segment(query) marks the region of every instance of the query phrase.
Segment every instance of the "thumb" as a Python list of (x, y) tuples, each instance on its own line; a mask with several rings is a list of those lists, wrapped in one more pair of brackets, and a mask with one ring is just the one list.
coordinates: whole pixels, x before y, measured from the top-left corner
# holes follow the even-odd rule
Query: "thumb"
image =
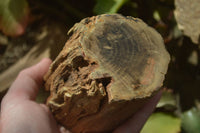
[(17, 77), (15, 81), (14, 81), (5, 97), (4, 96), (3, 102), (5, 102), (5, 103), (11, 100), (27, 100), (25, 99), (33, 100), (35, 99), (37, 94), (38, 90), (40, 87), (42, 83), (44, 74), (48, 71), (49, 65), (51, 64), (51, 60), (47, 58), (46, 58), (42, 60), (37, 64), (29, 68), (27, 68), (21, 71)]

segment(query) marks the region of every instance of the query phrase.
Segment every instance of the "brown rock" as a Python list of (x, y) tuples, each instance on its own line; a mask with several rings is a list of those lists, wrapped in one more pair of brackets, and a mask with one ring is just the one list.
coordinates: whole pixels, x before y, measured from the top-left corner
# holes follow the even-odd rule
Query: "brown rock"
[(126, 120), (146, 102), (162, 85), (170, 58), (166, 50), (161, 37), (155, 30), (147, 26), (142, 20), (130, 17), (125, 17), (117, 14), (113, 15), (107, 15), (102, 15), (84, 19), (70, 30), (71, 37), (66, 43), (63, 49), (51, 66), (45, 77), (46, 83), (45, 85), (47, 90), (50, 90), (51, 94), (48, 99), (47, 103), (57, 121), (68, 129), (75, 133), (85, 133), (108, 132), (113, 130), (120, 124)]

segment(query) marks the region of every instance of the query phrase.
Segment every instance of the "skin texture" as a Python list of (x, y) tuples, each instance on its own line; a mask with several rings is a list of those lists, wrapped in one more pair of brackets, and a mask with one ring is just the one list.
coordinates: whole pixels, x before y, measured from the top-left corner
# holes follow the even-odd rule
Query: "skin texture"
[[(37, 64), (29, 68), (25, 69), (21, 71), (16, 79), (11, 86), (7, 93), (4, 97), (1, 104), (0, 127), (0, 133), (65, 133), (69, 132), (63, 129), (64, 128), (59, 128), (50, 111), (46, 105), (36, 103), (35, 100), (38, 90), (41, 86), (43, 82), (43, 76), (47, 71), (51, 63), (50, 59), (45, 58)], [(152, 98), (137, 112), (126, 122), (117, 128), (113, 133), (138, 133), (141, 129), (151, 113), (152, 113), (155, 107), (161, 96), (161, 90)]]

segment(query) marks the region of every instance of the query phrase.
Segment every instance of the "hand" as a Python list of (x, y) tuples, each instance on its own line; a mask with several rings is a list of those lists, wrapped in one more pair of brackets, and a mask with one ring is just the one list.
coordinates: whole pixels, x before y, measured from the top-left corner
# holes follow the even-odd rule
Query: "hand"
[(0, 129), (0, 133), (59, 133), (58, 127), (54, 119), (47, 106), (43, 104), (39, 104), (34, 101), (36, 97), (38, 90), (42, 84), (44, 74), (46, 73), (51, 62), (51, 60), (49, 59), (43, 59), (41, 62), (35, 65), (20, 72), (18, 76), (12, 85), (3, 99), (1, 105), (1, 110)]
[(134, 114), (129, 120), (117, 128), (114, 132), (115, 133), (140, 133), (140, 131), (144, 125), (148, 118), (154, 110), (157, 104), (160, 99), (162, 94), (162, 90), (160, 90), (157, 94), (150, 99), (142, 108), (135, 113)]
[[(60, 132), (57, 124), (47, 106), (43, 104), (39, 104), (34, 101), (36, 97), (38, 90), (42, 83), (44, 74), (46, 73), (51, 62), (51, 59), (43, 59), (41, 62), (34, 66), (26, 69), (21, 72), (20, 73), (3, 99), (1, 105), (0, 133), (50, 133), (69, 132), (64, 129), (60, 127)], [(144, 107), (137, 112), (126, 122), (117, 128), (113, 133), (139, 133), (144, 124), (149, 116), (152, 112), (160, 98), (162, 92), (160, 91), (144, 105)]]

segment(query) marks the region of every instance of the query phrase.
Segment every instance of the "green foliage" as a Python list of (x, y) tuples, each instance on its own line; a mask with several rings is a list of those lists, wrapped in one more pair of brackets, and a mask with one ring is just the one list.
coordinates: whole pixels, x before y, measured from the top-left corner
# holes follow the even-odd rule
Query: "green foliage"
[(175, 110), (177, 107), (177, 99), (175, 95), (170, 91), (164, 91), (162, 94), (162, 96), (158, 104), (157, 103), (157, 108), (162, 108), (166, 110), (171, 111)]
[(168, 114), (162, 113), (155, 113), (153, 114), (152, 114), (143, 128), (141, 132), (142, 133), (176, 133), (180, 132), (181, 120), (178, 118)]
[(21, 35), (24, 31), (27, 24), (28, 18), (28, 4), (26, 0), (0, 0), (0, 29), (7, 35), (12, 36), (16, 36)]
[(94, 8), (94, 12), (97, 14), (101, 14), (106, 13), (110, 14), (115, 13), (119, 10), (121, 6), (127, 2), (129, 0), (97, 0), (97, 3)]
[(188, 111), (184, 113), (183, 114), (181, 118), (182, 120), (182, 126), (184, 130), (188, 133), (200, 133), (200, 111), (198, 109), (194, 108), (193, 108)]

